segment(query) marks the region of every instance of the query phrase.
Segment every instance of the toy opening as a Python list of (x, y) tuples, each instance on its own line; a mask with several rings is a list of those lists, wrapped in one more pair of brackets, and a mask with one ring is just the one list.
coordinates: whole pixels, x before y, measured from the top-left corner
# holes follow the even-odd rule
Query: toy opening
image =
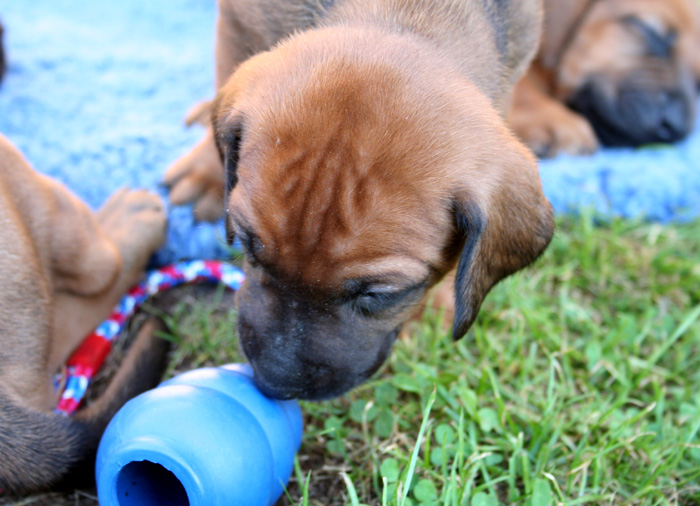
[(189, 506), (190, 502), (186, 491), (179, 479), (171, 472), (159, 464), (148, 461), (130, 462), (119, 471), (117, 482), (117, 493), (119, 506), (149, 506), (153, 505), (166, 506)]

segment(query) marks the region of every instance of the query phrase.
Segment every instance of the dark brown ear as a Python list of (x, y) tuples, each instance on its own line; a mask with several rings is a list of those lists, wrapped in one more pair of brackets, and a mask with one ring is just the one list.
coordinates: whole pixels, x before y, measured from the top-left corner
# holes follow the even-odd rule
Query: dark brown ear
[[(246, 97), (254, 88), (260, 72), (274, 57), (271, 52), (263, 52), (255, 55), (241, 64), (234, 73), (220, 89), (211, 104), (211, 120), (215, 142), (225, 170), (225, 192), (224, 201), (228, 202), (229, 197), (238, 182), (238, 164), (240, 157), (241, 146), (245, 138), (245, 127), (246, 121), (244, 112)], [(233, 243), (233, 235), (229, 219), (226, 219), (227, 239), (229, 243)]]
[(237, 171), (240, 154), (241, 144), (244, 132), (244, 121), (242, 116), (233, 116), (225, 120), (225, 122), (218, 121), (214, 121), (215, 127), (214, 136), (216, 144), (225, 172), (225, 196), (228, 196), (235, 187), (238, 180)]
[[(223, 162), (225, 174), (225, 183), (224, 202), (228, 202), (230, 196), (238, 181), (238, 164), (243, 133), (243, 121), (240, 117), (230, 121), (226, 128), (226, 133), (222, 136), (222, 140), (216, 135), (218, 148)], [(228, 218), (225, 219), (227, 243), (232, 246), (234, 239), (234, 234)]]
[[(263, 64), (270, 59), (272, 53), (264, 52), (258, 54), (242, 63), (224, 85), (220, 88), (211, 104), (211, 121), (214, 139), (225, 171), (225, 185), (224, 202), (228, 203), (230, 195), (238, 181), (238, 165), (240, 157), (240, 152), (245, 132), (245, 121), (244, 114), (241, 110), (241, 103), (245, 101), (245, 96), (255, 81), (256, 75)], [(234, 238), (233, 230), (227, 213), (225, 219), (227, 241), (232, 245)]]
[(497, 282), (535, 261), (543, 252), (552, 238), (554, 227), (552, 207), (543, 195), (535, 159), (527, 150), (512, 138), (507, 138), (500, 149), (492, 153), (492, 167), (480, 169), (489, 176), (483, 184), (467, 183), (455, 201), (457, 227), (466, 240), (458, 262), (455, 284), (455, 316), (453, 324), (453, 338), (458, 339), (464, 336), (474, 321), (485, 296)]
[(271, 53), (265, 52), (256, 55), (243, 63), (220, 89), (210, 106), (211, 121), (215, 142), (226, 171), (226, 195), (228, 196), (237, 183), (237, 167), (239, 159), (241, 143), (244, 135), (244, 125), (245, 121), (241, 103), (245, 101), (246, 92), (254, 85), (256, 75), (261, 67), (272, 58)]
[[(236, 90), (231, 86), (225, 87), (217, 95), (211, 106), (211, 121), (215, 143), (225, 171), (224, 178), (225, 182), (224, 201), (228, 207), (229, 198), (238, 181), (237, 173), (243, 130), (243, 117), (235, 111)], [(235, 237), (227, 211), (224, 216), (227, 244), (232, 245)]]

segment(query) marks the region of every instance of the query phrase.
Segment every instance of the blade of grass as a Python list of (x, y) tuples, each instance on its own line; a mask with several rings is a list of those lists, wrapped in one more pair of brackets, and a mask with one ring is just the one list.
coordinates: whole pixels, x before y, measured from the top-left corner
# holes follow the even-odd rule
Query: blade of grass
[(428, 425), (432, 408), (436, 398), (437, 392), (436, 388), (434, 388), (429, 398), (423, 411), (423, 418), (416, 442), (412, 453), (411, 458), (405, 479), (403, 480), (404, 486), (402, 495), (399, 504), (401, 506), (405, 506), (407, 497), (410, 490), (410, 486), (414, 475), (422, 440)]

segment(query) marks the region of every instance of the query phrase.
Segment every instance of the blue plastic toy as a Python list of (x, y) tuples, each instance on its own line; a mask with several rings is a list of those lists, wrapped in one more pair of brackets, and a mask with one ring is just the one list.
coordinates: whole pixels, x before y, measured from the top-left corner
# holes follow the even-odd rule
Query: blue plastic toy
[(150, 506), (154, 505), (183, 506), (272, 506), (281, 495), (293, 469), (294, 457), (300, 446), (303, 426), (300, 408), (295, 401), (278, 401), (267, 398), (257, 390), (252, 379), (252, 371), (248, 365), (235, 364), (216, 368), (207, 368), (190, 371), (165, 382), (158, 387), (131, 400), (118, 412), (107, 428), (99, 446), (96, 465), (96, 477), (100, 506)]

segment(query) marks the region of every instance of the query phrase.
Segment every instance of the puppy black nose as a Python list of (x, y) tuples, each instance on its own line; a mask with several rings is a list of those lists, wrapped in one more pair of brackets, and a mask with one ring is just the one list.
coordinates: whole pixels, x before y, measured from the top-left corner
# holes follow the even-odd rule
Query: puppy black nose
[(618, 105), (621, 120), (628, 125), (628, 131), (633, 140), (640, 144), (661, 142), (666, 143), (676, 142), (687, 136), (692, 128), (692, 105), (685, 95), (679, 91), (667, 90), (654, 93), (649, 91), (633, 89), (621, 91), (619, 98)]
[(602, 143), (609, 146), (628, 146), (633, 147), (653, 143), (671, 143), (681, 140), (691, 132), (693, 126), (695, 111), (694, 102), (696, 98), (683, 89), (650, 90), (640, 86), (636, 83), (631, 84), (623, 83), (612, 97), (604, 91), (605, 87), (596, 81), (591, 81), (579, 89), (568, 101), (570, 107), (586, 117), (591, 123)]
[(656, 133), (659, 141), (666, 142), (675, 142), (682, 139), (690, 133), (691, 128), (690, 105), (686, 103), (685, 99), (677, 93), (664, 93), (661, 100), (663, 105), (661, 111), (660, 123)]

